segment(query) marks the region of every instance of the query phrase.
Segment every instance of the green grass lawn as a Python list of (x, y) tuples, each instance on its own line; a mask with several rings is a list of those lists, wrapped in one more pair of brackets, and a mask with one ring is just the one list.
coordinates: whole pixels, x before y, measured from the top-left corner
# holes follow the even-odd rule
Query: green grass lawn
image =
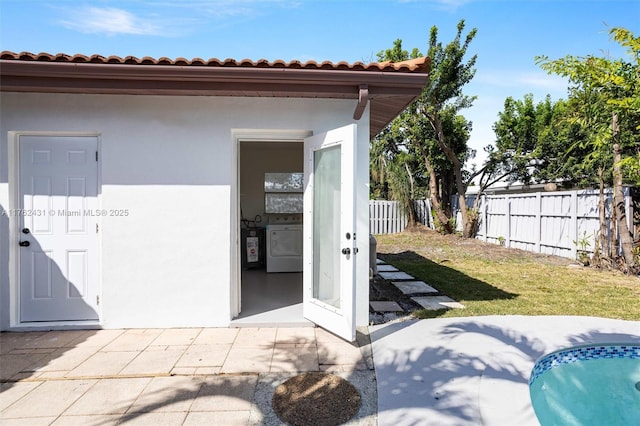
[(570, 259), (536, 254), (475, 240), (463, 239), (457, 236), (444, 236), (427, 229), (397, 234), (376, 236), (378, 257), (434, 287), (444, 294), (462, 303), (467, 308), (442, 311), (421, 310), (414, 313), (420, 318), (489, 315), (580, 315), (632, 320), (640, 320), (640, 278), (612, 271), (581, 267)]

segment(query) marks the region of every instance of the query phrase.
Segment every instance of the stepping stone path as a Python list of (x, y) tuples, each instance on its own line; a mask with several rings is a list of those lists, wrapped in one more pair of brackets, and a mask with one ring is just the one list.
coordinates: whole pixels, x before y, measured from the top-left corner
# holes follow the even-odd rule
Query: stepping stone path
[(402, 312), (403, 310), (401, 306), (397, 302), (393, 301), (370, 301), (370, 305), (373, 310), (377, 312)]
[[(386, 280), (390, 280), (394, 286), (398, 288), (404, 295), (408, 295), (414, 302), (426, 309), (431, 310), (435, 310), (457, 308), (465, 308), (463, 305), (447, 296), (442, 295), (438, 295), (438, 290), (421, 281), (416, 280), (414, 277), (386, 263), (380, 259), (376, 259), (376, 262), (379, 276)], [(397, 302), (391, 301), (370, 301), (370, 305), (373, 310), (377, 312), (399, 312), (404, 310)]]
[(435, 289), (422, 281), (393, 281), (392, 284), (400, 290), (403, 294), (407, 295), (421, 293), (438, 293), (438, 290)]
[(424, 308), (430, 310), (434, 310), (454, 308), (464, 308), (464, 306), (452, 299), (447, 296), (425, 296), (423, 297), (412, 297), (412, 301), (413, 300)]
[(393, 266), (392, 265), (384, 264), (379, 264), (377, 267), (378, 272), (398, 272), (399, 270)]
[[(412, 280), (416, 279), (412, 276), (404, 272), (400, 271), (396, 271), (394, 272), (379, 272), (378, 276), (379, 275), (383, 278), (387, 280)], [(378, 270), (380, 270), (380, 266), (378, 266)]]

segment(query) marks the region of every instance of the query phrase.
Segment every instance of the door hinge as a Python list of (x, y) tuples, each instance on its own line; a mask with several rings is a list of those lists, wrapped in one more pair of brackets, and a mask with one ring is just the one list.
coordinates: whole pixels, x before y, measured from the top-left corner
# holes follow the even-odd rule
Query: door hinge
[(96, 223), (96, 234), (99, 233), (99, 225), (100, 224)]
[(96, 305), (99, 305), (100, 303), (100, 297), (98, 294), (96, 297)]
[(97, 163), (98, 161), (98, 151), (96, 151), (95, 154), (95, 159)]

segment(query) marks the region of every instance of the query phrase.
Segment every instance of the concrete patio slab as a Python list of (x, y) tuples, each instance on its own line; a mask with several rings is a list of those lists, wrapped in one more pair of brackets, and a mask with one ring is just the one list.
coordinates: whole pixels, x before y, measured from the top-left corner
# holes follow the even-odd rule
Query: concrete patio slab
[(584, 317), (570, 317), (490, 316), (467, 318), (443, 318), (389, 323), (369, 328), (372, 343), (378, 388), (378, 425), (386, 426), (424, 425), (428, 426), (469, 425), (501, 426), (508, 425), (539, 425), (530, 403), (528, 381), (535, 361), (545, 354), (564, 348), (590, 343), (625, 342), (640, 344), (640, 322)]
[(393, 281), (392, 284), (399, 289), (402, 293), (406, 295), (410, 294), (423, 293), (438, 293), (438, 290), (430, 286), (422, 281)]
[(370, 301), (370, 306), (374, 311), (379, 312), (399, 312), (403, 310), (397, 302), (393, 301)]
[(376, 259), (376, 264), (379, 265), (386, 264), (386, 262), (384, 262), (384, 261), (380, 259)]
[[(44, 332), (0, 334), (1, 342), (9, 342), (11, 350), (1, 356), (0, 363), (7, 373), (24, 381), (0, 383), (0, 423), (10, 425), (94, 425), (133, 424), (174, 425), (211, 423), (228, 425), (240, 424), (281, 425), (280, 420), (252, 422), (251, 415), (265, 419), (257, 407), (257, 383), (259, 375), (278, 374), (288, 378), (305, 371), (330, 371), (348, 378), (367, 377), (369, 385), (363, 404), (375, 403), (375, 374), (368, 365), (362, 347), (347, 343), (330, 333), (318, 328), (303, 327), (299, 328), (282, 328), (146, 330), (90, 330), (68, 336), (56, 331), (49, 339)], [(352, 425), (375, 425), (375, 405), (374, 410)], [(264, 388), (272, 396), (275, 388)]]
[(461, 304), (452, 299), (447, 296), (424, 296), (420, 297), (412, 297), (410, 298), (424, 308), (430, 310), (449, 309), (454, 308), (461, 309), (465, 306)]

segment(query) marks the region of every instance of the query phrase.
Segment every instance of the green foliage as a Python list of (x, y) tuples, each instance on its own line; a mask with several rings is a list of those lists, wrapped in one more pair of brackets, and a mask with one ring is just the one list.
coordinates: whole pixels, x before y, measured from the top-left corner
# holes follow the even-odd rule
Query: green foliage
[[(372, 195), (385, 195), (385, 186), (380, 178), (379, 165), (382, 157), (387, 166), (387, 173), (396, 170), (399, 174), (403, 167), (388, 167), (395, 162), (402, 161), (412, 169), (406, 174), (415, 176), (414, 194), (430, 180), (430, 196), (442, 218), (451, 217), (449, 202), (453, 193), (467, 190), (462, 183), (463, 173), (462, 166), (471, 153), (467, 146), (472, 124), (459, 114), (460, 110), (470, 106), (475, 98), (463, 95), (462, 88), (474, 77), (476, 56), (464, 61), (469, 45), (477, 33), (474, 28), (464, 37), (464, 19), (458, 23), (456, 37), (444, 46), (438, 39), (438, 30), (436, 26), (431, 27), (427, 54), (432, 62), (429, 80), (420, 97), (383, 130), (372, 143), (372, 168), (376, 168), (371, 184)], [(398, 62), (421, 56), (421, 52), (414, 48), (410, 53), (402, 47), (402, 40), (396, 39), (392, 48), (378, 52), (378, 60)], [(392, 195), (387, 191), (386, 196)]]
[(578, 57), (570, 55), (560, 59), (552, 60), (545, 56), (536, 57), (536, 61), (547, 72), (567, 77), (570, 84), (565, 119), (568, 124), (577, 126), (578, 131), (572, 135), (576, 137), (568, 148), (575, 165), (583, 165), (571, 171), (577, 180), (599, 168), (611, 171), (612, 165), (611, 148), (613, 142), (612, 116), (616, 113), (619, 125), (617, 141), (620, 145), (623, 153), (622, 170), (625, 181), (629, 184), (640, 184), (640, 167), (638, 163), (640, 156), (640, 80), (640, 37), (636, 37), (628, 30), (621, 28), (613, 28), (610, 32), (611, 36), (623, 46), (628, 48), (628, 59), (612, 59), (594, 56)]

